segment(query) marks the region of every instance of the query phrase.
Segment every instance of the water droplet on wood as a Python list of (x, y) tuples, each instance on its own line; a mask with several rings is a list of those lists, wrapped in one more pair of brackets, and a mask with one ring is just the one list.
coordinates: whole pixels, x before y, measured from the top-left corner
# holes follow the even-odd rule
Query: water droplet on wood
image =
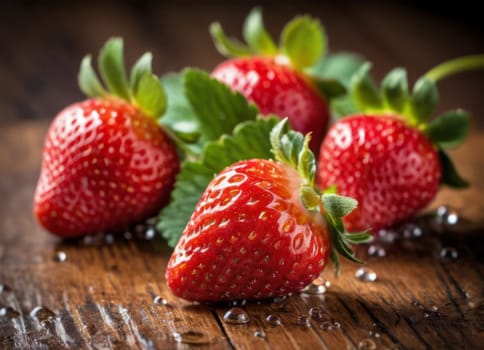
[(295, 324), (296, 322), (296, 325), (300, 326), (303, 328), (309, 328), (312, 326), (310, 320), (307, 316), (303, 315), (298, 315)]
[(452, 247), (445, 247), (441, 249), (439, 254), (442, 259), (447, 260), (456, 260), (460, 257), (459, 256), (457, 249)]
[(386, 250), (381, 245), (377, 244), (373, 244), (368, 247), (368, 255), (378, 257), (385, 257), (386, 255)]
[(12, 290), (9, 286), (4, 284), (0, 284), (0, 294), (5, 293), (13, 291)]
[(377, 349), (376, 343), (371, 339), (369, 338), (368, 338), (361, 340), (358, 344), (358, 349), (361, 350), (373, 350)]
[(248, 314), (242, 309), (238, 307), (234, 307), (230, 309), (223, 315), (223, 319), (226, 323), (233, 324), (245, 324), (249, 322), (250, 320)]
[(435, 305), (434, 304), (431, 308), (431, 310), (434, 312), (436, 312), (440, 309)]
[(15, 310), (11, 307), (7, 306), (4, 306), (0, 305), (0, 318), (12, 319), (13, 318), (20, 316), (20, 313)]
[(377, 279), (377, 275), (374, 271), (370, 269), (365, 267), (360, 267), (355, 273), (355, 278), (361, 281), (366, 282), (375, 282)]
[(144, 240), (153, 240), (156, 235), (156, 229), (155, 231), (154, 227), (148, 227), (145, 232), (144, 238), (146, 239)]
[(55, 320), (56, 316), (56, 314), (51, 310), (45, 307), (41, 306), (38, 306), (33, 309), (32, 309), (30, 313), (30, 317), (36, 320), (41, 323), (49, 322)]
[(338, 329), (342, 328), (341, 327), (341, 324), (339, 322), (335, 321), (333, 323), (333, 328)]
[(302, 288), (301, 293), (309, 294), (314, 295), (320, 295), (326, 293), (326, 287), (323, 285), (322, 284), (320, 285), (312, 283), (308, 285), (303, 289)]
[(59, 262), (63, 262), (67, 261), (67, 255), (66, 253), (62, 251), (57, 251), (54, 257), (54, 261)]
[(212, 342), (213, 338), (209, 336), (205, 333), (200, 331), (194, 330), (188, 330), (186, 331), (177, 331), (172, 333), (172, 337), (176, 342), (181, 343), (195, 345), (199, 345), (208, 344)]
[(160, 296), (156, 296), (153, 300), (154, 303), (158, 305), (170, 306), (169, 302), (165, 299)]
[(265, 338), (266, 336), (265, 332), (261, 330), (257, 330), (254, 332), (254, 336), (257, 337), (261, 338)]
[(266, 320), (269, 324), (273, 326), (277, 326), (281, 325), (281, 318), (276, 314), (269, 314), (266, 318)]
[(322, 323), (321, 322), (320, 327), (321, 329), (327, 331), (329, 331), (333, 329), (333, 326), (332, 322), (326, 321)]
[(312, 318), (316, 320), (320, 320), (323, 319), (324, 315), (324, 311), (321, 308), (317, 307), (313, 307), (309, 309), (308, 313)]

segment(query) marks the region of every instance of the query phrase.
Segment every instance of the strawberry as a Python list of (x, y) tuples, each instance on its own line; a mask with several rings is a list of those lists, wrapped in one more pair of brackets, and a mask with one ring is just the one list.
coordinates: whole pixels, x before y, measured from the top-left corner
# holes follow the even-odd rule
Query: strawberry
[[(278, 48), (264, 28), (260, 10), (256, 7), (247, 17), (244, 27), (244, 36), (249, 46), (229, 40), (223, 32), (219, 23), (213, 23), (210, 28), (216, 46), (223, 55), (230, 57), (235, 57), (222, 62), (212, 71), (212, 76), (226, 84), (232, 89), (241, 93), (258, 107), (263, 115), (274, 113), (282, 118), (288, 117), (292, 127), (304, 134), (311, 132), (312, 136), (310, 146), (313, 151), (318, 151), (327, 125), (330, 114), (328, 103), (328, 98), (333, 97), (340, 93), (342, 88), (336, 81), (323, 80), (308, 74), (310, 67), (315, 65), (323, 55), (325, 48), (325, 38), (322, 26), (318, 21), (307, 16), (297, 17), (287, 24), (281, 35), (281, 48)], [(336, 95), (330, 94), (338, 91)]]
[(118, 229), (128, 224), (142, 220), (156, 213), (168, 198), (179, 164), (174, 144), (159, 125), (156, 118), (162, 114), (165, 107), (164, 93), (158, 80), (151, 72), (151, 53), (144, 54), (133, 68), (129, 87), (122, 60), (122, 40), (112, 39), (106, 43), (99, 56), (100, 71), (111, 92), (106, 91), (96, 77), (90, 62), (90, 56), (86, 56), (82, 62), (79, 78), (80, 87), (90, 98), (82, 102), (72, 104), (60, 112), (53, 121), (46, 136), (40, 175), (35, 193), (34, 204), (34, 213), (41, 225), (53, 234), (63, 237), (72, 237)]
[(235, 299), (257, 299), (282, 295), (300, 290), (317, 277), (325, 267), (329, 257), (337, 259), (336, 249), (349, 259), (357, 261), (347, 244), (369, 240), (367, 234), (347, 234), (340, 219), (357, 205), (354, 200), (328, 193), (322, 193), (314, 187), (315, 159), (308, 147), (309, 138), (293, 131), (287, 131), (286, 118), (273, 128), (270, 139), (277, 160), (252, 159), (240, 161), (227, 167), (210, 182), (197, 205), (169, 261), (166, 273), (167, 284), (174, 294), (187, 300), (206, 301), (215, 301)]
[(360, 206), (344, 219), (349, 230), (370, 229), (374, 232), (412, 217), (427, 206), (434, 198), (442, 183), (457, 187), (465, 187), (468, 183), (458, 175), (444, 149), (456, 146), (464, 140), (468, 132), (469, 115), (461, 110), (452, 111), (431, 120), (429, 118), (437, 103), (436, 71), (431, 71), (416, 82), (412, 93), (408, 93), (408, 85), (405, 70), (398, 68), (390, 72), (383, 80), (381, 91), (377, 91), (369, 75), (370, 64), (364, 64), (354, 77), (351, 90), (353, 99), (358, 107), (359, 112), (341, 119), (333, 124), (321, 146), (317, 179), (319, 184), (324, 187), (335, 185), (340, 194), (356, 198)]

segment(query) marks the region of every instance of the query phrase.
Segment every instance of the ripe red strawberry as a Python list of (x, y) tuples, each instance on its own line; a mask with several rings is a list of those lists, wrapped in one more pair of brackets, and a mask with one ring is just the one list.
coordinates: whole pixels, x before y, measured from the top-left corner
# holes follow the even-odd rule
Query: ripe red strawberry
[(389, 73), (382, 83), (382, 96), (376, 90), (368, 74), (370, 67), (368, 63), (354, 76), (352, 92), (355, 101), (362, 112), (338, 120), (330, 129), (321, 147), (319, 158), (318, 183), (324, 187), (335, 185), (339, 193), (356, 198), (360, 206), (344, 219), (349, 230), (358, 230), (371, 229), (375, 232), (381, 229), (414, 216), (431, 202), (442, 182), (457, 187), (466, 186), (466, 182), (459, 177), (442, 148), (455, 146), (465, 139), (469, 123), (468, 115), (461, 111), (449, 112), (433, 120), (429, 123), (427, 119), (436, 105), (437, 99), (437, 91), (434, 82), (426, 76), (416, 82), (412, 95), (408, 93), (405, 70), (397, 69)]
[[(322, 56), (325, 49), (325, 40), (323, 29), (318, 21), (308, 17), (297, 17), (286, 25), (281, 36), (281, 48), (277, 48), (275, 44), (264, 28), (260, 10), (256, 8), (248, 16), (244, 26), (244, 36), (248, 44), (247, 47), (237, 42), (232, 41), (225, 37), (219, 23), (213, 23), (210, 29), (214, 40), (217, 47), (222, 54), (229, 57), (238, 57), (223, 62), (213, 70), (212, 75), (236, 91), (241, 93), (252, 102), (256, 104), (262, 114), (267, 115), (273, 113), (282, 118), (288, 118), (294, 130), (304, 133), (312, 132), (310, 146), (313, 151), (318, 151), (327, 125), (330, 114), (327, 99), (331, 97), (330, 92), (341, 91), (341, 85), (334, 89), (335, 81), (329, 83), (308, 74), (308, 68), (315, 65)], [(329, 89), (328, 84), (333, 85)]]
[(277, 160), (250, 159), (238, 162), (226, 168), (211, 181), (201, 198), (172, 255), (166, 271), (167, 283), (174, 294), (185, 299), (201, 301), (214, 301), (236, 299), (256, 299), (282, 295), (302, 289), (318, 276), (326, 265), (329, 255), (336, 260), (337, 254), (331, 249), (336, 249), (348, 258), (357, 262), (347, 244), (368, 240), (368, 235), (363, 234), (347, 235), (340, 219), (357, 205), (354, 200), (332, 194), (321, 194), (313, 185), (315, 170), (314, 157), (308, 149), (308, 137), (304, 141), (301, 134), (290, 132), (283, 134), (286, 123), (282, 121), (274, 129), (270, 138)]
[(64, 237), (74, 237), (86, 234), (118, 229), (128, 224), (142, 220), (156, 213), (168, 198), (179, 164), (174, 144), (160, 127), (156, 119), (163, 113), (165, 103), (164, 94), (157, 79), (150, 71), (151, 54), (144, 55), (134, 67), (131, 77), (131, 88), (127, 84), (122, 61), (122, 41), (118, 39), (108, 41), (100, 54), (100, 72), (112, 92), (105, 91), (92, 70), (89, 56), (84, 59), (79, 77), (81, 89), (92, 98), (69, 106), (56, 116), (46, 136), (40, 176), (34, 197), (34, 213), (41, 225), (52, 233)]

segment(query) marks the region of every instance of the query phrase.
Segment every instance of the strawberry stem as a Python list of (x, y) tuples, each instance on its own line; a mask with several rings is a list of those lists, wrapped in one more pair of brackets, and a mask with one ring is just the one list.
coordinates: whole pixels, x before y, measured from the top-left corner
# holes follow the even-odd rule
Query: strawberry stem
[(330, 234), (332, 243), (331, 258), (335, 265), (335, 272), (338, 273), (339, 265), (339, 258), (338, 253), (344, 257), (354, 262), (363, 263), (356, 258), (351, 248), (351, 244), (357, 244), (371, 242), (372, 236), (367, 232), (363, 232), (355, 234), (351, 234), (347, 232), (344, 226), (342, 218), (347, 215), (357, 207), (357, 201), (348, 197), (337, 195), (334, 188), (321, 192), (314, 185), (314, 180), (316, 167), (314, 155), (310, 150), (308, 144), (310, 138), (309, 134), (304, 137), (301, 133), (290, 130), (286, 117), (278, 123), (272, 130), (270, 135), (270, 139), (272, 150), (276, 160), (287, 164), (297, 170), (301, 177), (305, 180), (301, 187), (301, 200), (306, 209), (313, 212), (318, 212), (325, 217)]
[(479, 55), (475, 55), (465, 56), (450, 60), (440, 64), (433, 68), (424, 75), (435, 82), (436, 82), (441, 80), (445, 78), (462, 72), (480, 69), (484, 69), (484, 53)]

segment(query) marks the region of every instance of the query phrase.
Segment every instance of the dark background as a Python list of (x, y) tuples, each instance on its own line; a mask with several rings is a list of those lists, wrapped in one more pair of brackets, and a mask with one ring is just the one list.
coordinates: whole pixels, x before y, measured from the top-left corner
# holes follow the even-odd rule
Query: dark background
[[(348, 50), (358, 52), (374, 63), (374, 75), (379, 79), (391, 68), (400, 65), (408, 67), (410, 79), (414, 79), (439, 62), (465, 54), (484, 52), (484, 37), (478, 11), (470, 0), (447, 5), (428, 1), (257, 1), (132, 1), (4, 1), (0, 6), (0, 120), (10, 122), (43, 118), (51, 119), (63, 106), (84, 98), (77, 87), (76, 77), (80, 60), (87, 53), (96, 53), (109, 36), (122, 36), (125, 40), (126, 60), (129, 65), (144, 51), (153, 51), (155, 72), (160, 75), (169, 71), (177, 71), (186, 66), (195, 66), (210, 70), (223, 59), (214, 48), (208, 33), (208, 25), (218, 19), (229, 34), (240, 38), (243, 20), (250, 9), (257, 4), (263, 5), (265, 24), (276, 38), (285, 23), (296, 14), (308, 13), (321, 19), (326, 28), (332, 51)], [(479, 106), (483, 73), (465, 73), (441, 83), (442, 102), (440, 109), (446, 109), (461, 106), (472, 111)], [(455, 98), (457, 88), (459, 97)]]

